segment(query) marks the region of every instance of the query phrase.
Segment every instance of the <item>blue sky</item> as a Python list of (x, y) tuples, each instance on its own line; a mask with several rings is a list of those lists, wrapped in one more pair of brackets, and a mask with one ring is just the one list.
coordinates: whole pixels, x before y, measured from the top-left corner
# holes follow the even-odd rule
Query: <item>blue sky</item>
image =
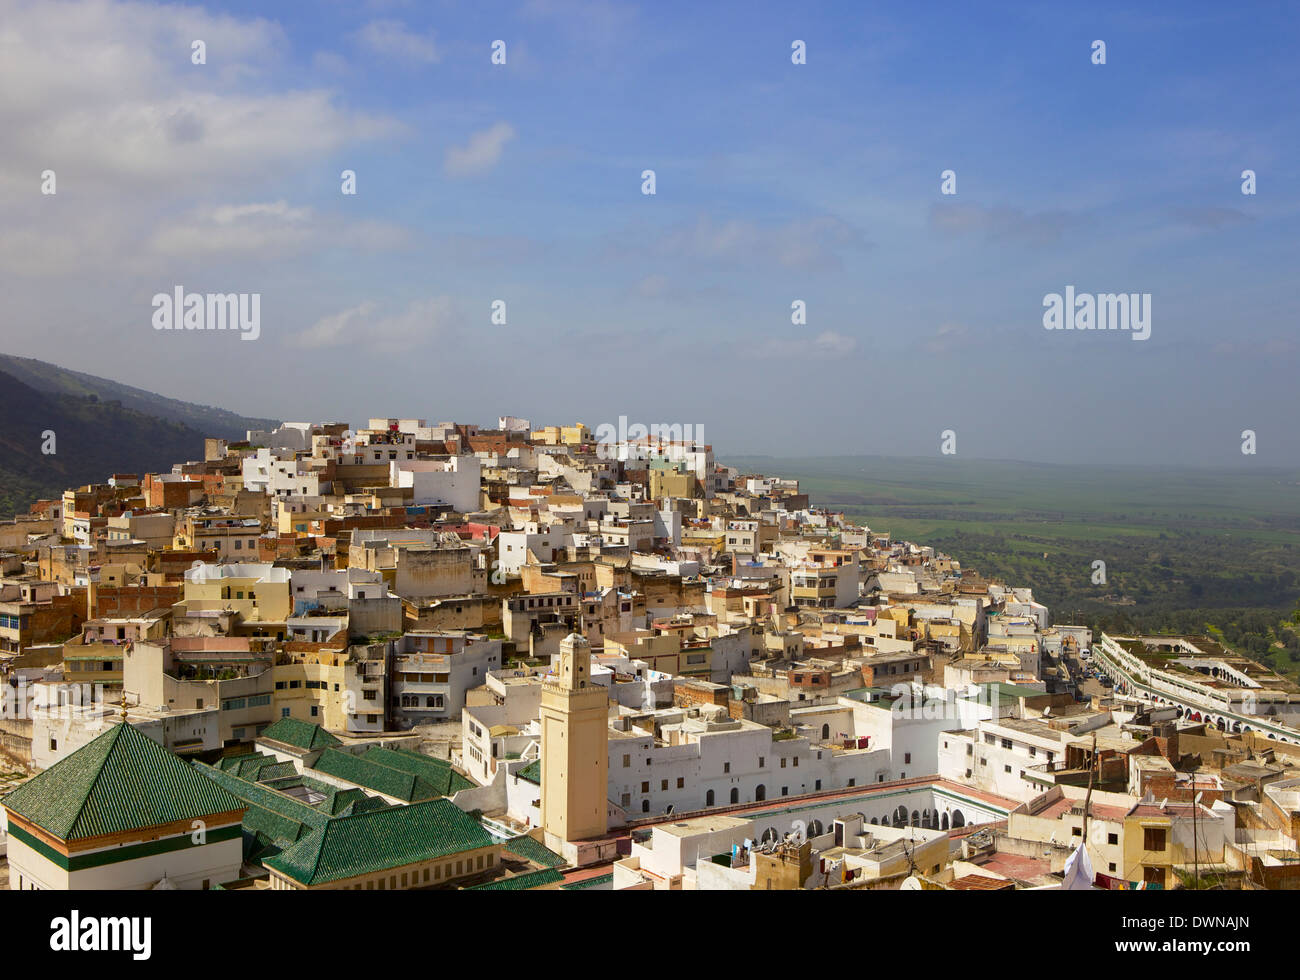
[[(1026, 4), (638, 4), (554, 0), (510, 4), (321, 2), (275, 6), (0, 2), (0, 288), (7, 300), (0, 349), (249, 414), (354, 421), (385, 414), (485, 423), (506, 412), (544, 421), (696, 423), (721, 453), (937, 455), (942, 429), (956, 430), (958, 455), (1063, 462), (1149, 462), (1236, 466), (1300, 466), (1297, 402), (1297, 23), (1287, 4), (1157, 6)], [(179, 284), (198, 292), (259, 292), (262, 336), (153, 331), (150, 298)], [(1042, 297), (1070, 284), (1080, 291), (1151, 293), (1152, 337), (1043, 330)], [(1258, 432), (1258, 455), (1240, 454), (1242, 429)], [(57, 171), (58, 194), (38, 193), (44, 169)], [(340, 194), (341, 170), (357, 172), (357, 195)], [(207, 43), (207, 64), (190, 64), (192, 39)], [(956, 171), (957, 194), (940, 194), (940, 173)], [(1258, 194), (1242, 195), (1242, 170), (1256, 171)], [(793, 40), (807, 42), (807, 65), (790, 63)], [(642, 195), (640, 173), (656, 170), (657, 194)], [(794, 299), (807, 303), (807, 325), (789, 322)], [(490, 323), (492, 301), (506, 301), (507, 324)], [(506, 41), (507, 64), (491, 64), (493, 40)], [(1093, 40), (1106, 41), (1106, 65), (1091, 63)]]

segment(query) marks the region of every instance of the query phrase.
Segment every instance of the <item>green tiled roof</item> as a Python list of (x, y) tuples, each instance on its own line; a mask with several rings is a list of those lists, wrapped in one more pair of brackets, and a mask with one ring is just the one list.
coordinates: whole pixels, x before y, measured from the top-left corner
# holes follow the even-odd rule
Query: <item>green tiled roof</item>
[(385, 808), (394, 805), (377, 796), (367, 796), (362, 799), (353, 802), (342, 815), (351, 815)]
[(582, 890), (601, 887), (612, 884), (613, 878), (613, 873), (607, 874), (590, 878), (577, 882), (561, 886), (561, 890)]
[(201, 773), (216, 782), (245, 803), (272, 810), (296, 822), (315, 827), (323, 826), (328, 817), (309, 805), (268, 787), (196, 761), (193, 766)]
[(315, 769), (365, 788), (409, 803), (437, 798), (442, 795), (431, 785), (419, 776), (370, 761), (341, 750), (330, 748), (323, 752), (315, 764)]
[(240, 800), (132, 726), (122, 722), (14, 790), (2, 801), (6, 808), (61, 840), (67, 841), (139, 829), (241, 809)]
[(312, 750), (341, 745), (341, 741), (317, 725), (290, 718), (281, 718), (264, 730), (259, 737), (273, 740), (305, 750)]
[(318, 885), (405, 866), (492, 845), (496, 841), (476, 821), (446, 799), (435, 799), (404, 806), (393, 806), (329, 820), (323, 828), (316, 830), (279, 854), (266, 859), (264, 864), (304, 885)]
[(538, 887), (563, 881), (565, 876), (552, 869), (545, 869), (511, 877), (498, 879), (484, 884), (471, 887), (465, 890), (494, 890), (507, 891), (530, 890)]
[(338, 789), (333, 792), (324, 800), (317, 804), (317, 808), (334, 816), (339, 815), (345, 810), (360, 800), (365, 800), (367, 796), (364, 791), (358, 788), (351, 789)]
[(525, 780), (541, 786), (541, 758), (516, 771), (514, 775)]
[(261, 766), (252, 776), (255, 781), (263, 782), (297, 776), (297, 769), (292, 762), (277, 762), (273, 761), (269, 764)]
[(242, 801), (247, 808), (242, 822), (245, 858), (255, 860), (276, 841), (286, 846), (298, 841), (313, 830), (324, 826), (328, 819), (327, 815), (308, 805), (276, 791), (263, 784), (243, 779), (217, 768), (195, 761), (195, 770), (215, 782)]
[(406, 750), (395, 750), (373, 745), (364, 755), (363, 759), (418, 776), (434, 787), (440, 796), (450, 796), (462, 789), (475, 787), (474, 783), (453, 769), (450, 762)]
[(253, 780), (261, 778), (259, 774), (267, 768), (277, 764), (276, 759), (271, 755), (259, 752), (254, 752), (224, 758), (220, 761), (219, 765), (222, 770), (242, 778)]
[(505, 850), (510, 853), (535, 863), (545, 868), (555, 868), (566, 864), (565, 859), (549, 849), (529, 835), (522, 835), (506, 841)]

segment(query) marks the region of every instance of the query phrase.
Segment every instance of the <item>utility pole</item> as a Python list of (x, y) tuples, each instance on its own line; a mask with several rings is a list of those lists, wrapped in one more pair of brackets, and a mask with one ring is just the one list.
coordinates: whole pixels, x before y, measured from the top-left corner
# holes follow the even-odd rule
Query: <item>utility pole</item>
[(1088, 839), (1088, 826), (1090, 814), (1090, 798), (1093, 787), (1094, 775), (1097, 768), (1097, 738), (1095, 730), (1093, 734), (1089, 773), (1089, 781), (1085, 799), (1082, 833), (1083, 844), (1086, 850)]
[(1197, 834), (1197, 819), (1201, 794), (1195, 792), (1196, 786), (1196, 775), (1193, 771), (1192, 778), (1192, 786), (1194, 795), (1193, 806), (1193, 827), (1194, 849), (1194, 887), (1199, 887), (1199, 852)]

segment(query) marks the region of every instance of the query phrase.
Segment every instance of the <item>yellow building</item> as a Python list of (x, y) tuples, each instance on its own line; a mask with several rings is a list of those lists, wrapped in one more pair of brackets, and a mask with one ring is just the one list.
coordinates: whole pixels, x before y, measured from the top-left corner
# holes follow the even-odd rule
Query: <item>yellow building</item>
[(560, 436), (563, 444), (572, 446), (584, 444), (591, 441), (590, 431), (586, 425), (580, 423), (570, 426), (564, 426), (561, 430)]
[(231, 610), (240, 613), (245, 621), (284, 622), (292, 612), (289, 570), (266, 563), (201, 565), (186, 572), (183, 597), (184, 609), (187, 614), (203, 610)]
[[(1220, 818), (1206, 806), (1183, 801), (1167, 801), (1162, 803), (1140, 802), (1129, 811), (1124, 821), (1123, 848), (1123, 879), (1173, 888), (1179, 883), (1174, 869), (1192, 869), (1198, 862), (1202, 872), (1211, 867), (1222, 867), (1224, 833)], [(1193, 809), (1201, 826), (1194, 825)]]
[(331, 731), (347, 731), (347, 690), (344, 665), (347, 657), (346, 651), (321, 650), (305, 654), (297, 654), (293, 660), (279, 662), (274, 667), (274, 715), (277, 719), (287, 717), (314, 724)]
[(573, 632), (561, 642), (557, 673), (546, 676), (541, 693), (542, 823), (547, 845), (557, 851), (564, 842), (583, 840), (603, 835), (607, 828), (608, 760), (608, 696), (605, 688), (590, 681), (590, 648), (587, 639)]

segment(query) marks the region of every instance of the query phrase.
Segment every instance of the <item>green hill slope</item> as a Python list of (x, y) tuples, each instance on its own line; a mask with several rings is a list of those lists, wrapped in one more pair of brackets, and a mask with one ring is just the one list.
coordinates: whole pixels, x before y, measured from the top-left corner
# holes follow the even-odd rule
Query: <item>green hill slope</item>
[(95, 396), (102, 402), (117, 401), (124, 408), (165, 420), (182, 423), (210, 437), (238, 440), (244, 438), (246, 430), (274, 428), (279, 424), (278, 420), (244, 417), (224, 409), (196, 404), (163, 396), (114, 381), (67, 369), (39, 360), (0, 354), (0, 371), (36, 390), (51, 395), (64, 395), (80, 397)]
[[(203, 458), (205, 432), (173, 420), (152, 416), (113, 401), (105, 401), (97, 395), (54, 394), (41, 391), (0, 370), (0, 518), (27, 511), (34, 500), (56, 496), (69, 487), (106, 480), (113, 473), (169, 472), (174, 463)], [(42, 450), (46, 430), (54, 432), (56, 453), (47, 456)]]

